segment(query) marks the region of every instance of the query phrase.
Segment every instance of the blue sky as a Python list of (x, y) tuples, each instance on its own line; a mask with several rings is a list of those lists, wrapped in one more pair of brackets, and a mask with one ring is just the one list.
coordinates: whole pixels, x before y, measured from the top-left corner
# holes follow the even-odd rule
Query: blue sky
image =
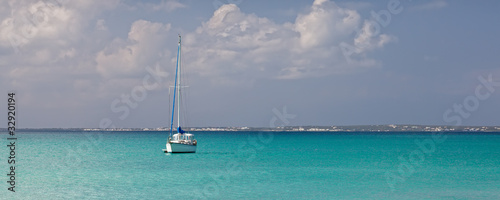
[[(500, 86), (494, 84), (500, 81), (500, 29), (498, 25), (500, 1), (447, 1), (443, 0), (421, 1), (394, 0), (380, 1), (258, 1), (243, 0), (185, 1), (168, 0), (160, 1), (71, 1), (63, 0), (29, 1), (6, 0), (0, 3), (0, 93), (6, 95), (8, 91), (16, 91), (18, 100), (18, 127), (30, 128), (53, 127), (98, 127), (104, 118), (117, 127), (160, 127), (169, 125), (168, 90), (173, 81), (178, 33), (183, 35), (183, 64), (188, 84), (186, 106), (190, 126), (249, 126), (266, 127), (274, 116), (273, 108), (295, 115), (288, 125), (326, 125), (418, 124), (441, 125), (500, 125)], [(378, 21), (371, 13), (382, 13)], [(483, 84), (490, 77), (490, 89)], [(6, 113), (6, 106), (0, 106), (0, 111)], [(6, 115), (0, 115), (0, 121), (6, 121)]]

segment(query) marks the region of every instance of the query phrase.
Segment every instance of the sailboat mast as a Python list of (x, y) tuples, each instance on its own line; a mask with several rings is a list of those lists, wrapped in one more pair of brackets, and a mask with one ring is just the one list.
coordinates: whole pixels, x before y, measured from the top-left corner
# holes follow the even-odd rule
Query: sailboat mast
[(173, 98), (172, 113), (171, 118), (170, 135), (174, 134), (173, 133), (173, 124), (175, 109), (175, 104), (177, 89), (177, 82), (179, 66), (180, 50), (181, 41), (181, 37), (179, 34), (178, 52), (177, 57), (176, 70), (174, 86), (174, 94)]
[(180, 127), (180, 108), (181, 86), (181, 76), (182, 67), (181, 69), (182, 63), (181, 54), (182, 50), (181, 43), (181, 37), (179, 34), (179, 62), (178, 60), (179, 70), (178, 78), (179, 80), (178, 97), (178, 105), (177, 122), (177, 127)]

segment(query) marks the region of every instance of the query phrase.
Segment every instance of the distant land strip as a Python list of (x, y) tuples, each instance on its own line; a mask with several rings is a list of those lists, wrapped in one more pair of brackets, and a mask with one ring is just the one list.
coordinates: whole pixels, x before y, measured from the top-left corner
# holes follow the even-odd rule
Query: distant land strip
[[(289, 126), (269, 128), (259, 127), (185, 127), (184, 129), (188, 131), (245, 131), (270, 131), (293, 132), (500, 132), (500, 126), (448, 126), (426, 125), (351, 125), (347, 126)], [(157, 128), (110, 128), (106, 129), (92, 128), (18, 128), (17, 131), (33, 132), (36, 131), (108, 131), (170, 131), (170, 129), (165, 127), (161, 127)], [(8, 128), (0, 128), (0, 131), (6, 132)]]

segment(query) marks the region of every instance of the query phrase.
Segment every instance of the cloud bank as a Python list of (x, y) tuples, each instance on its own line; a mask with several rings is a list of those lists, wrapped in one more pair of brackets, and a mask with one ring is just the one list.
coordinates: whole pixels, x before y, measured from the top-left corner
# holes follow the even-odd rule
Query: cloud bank
[[(325, 0), (316, 0), (307, 11), (298, 15), (294, 23), (276, 24), (272, 20), (251, 14), (244, 13), (234, 4), (224, 5), (214, 12), (213, 16), (199, 27), (193, 33), (189, 33), (186, 38), (187, 44), (186, 50), (188, 55), (192, 55), (193, 60), (190, 64), (202, 76), (221, 76), (244, 78), (250, 78), (298, 79), (310, 77), (331, 75), (337, 73), (346, 73), (369, 67), (375, 66), (376, 62), (365, 57), (354, 63), (348, 63), (340, 48), (341, 41), (362, 46), (356, 53), (361, 54), (382, 47), (394, 38), (384, 34), (375, 35), (368, 30), (370, 21), (361, 19), (360, 15), (354, 10), (339, 7), (335, 3)], [(245, 73), (249, 77), (241, 77), (237, 75)]]
[[(29, 1), (8, 0), (0, 2), (0, 66), (4, 72), (0, 76), (3, 91), (12, 88), (24, 92), (26, 103), (39, 109), (67, 108), (86, 110), (89, 102), (107, 102), (123, 93), (140, 84), (147, 68), (160, 66), (171, 74), (175, 61), (177, 34), (183, 27), (173, 27), (171, 23), (155, 22), (150, 20), (138, 19), (132, 23), (125, 37), (113, 35), (106, 20), (105, 13), (119, 9), (124, 3), (117, 0), (105, 1), (67, 1), (63, 0)], [(377, 66), (378, 62), (365, 54), (382, 48), (395, 37), (384, 34), (374, 34), (369, 25), (370, 19), (362, 19), (356, 10), (341, 7), (329, 0), (316, 0), (306, 9), (295, 17), (295, 21), (279, 24), (270, 19), (241, 11), (237, 5), (226, 4), (215, 10), (210, 18), (201, 22), (195, 30), (183, 31), (183, 60), (192, 75), (209, 79), (213, 85), (230, 84), (237, 86), (250, 84), (259, 79), (279, 80), (284, 79), (300, 79), (355, 72)], [(170, 0), (161, 2), (157, 5), (149, 5), (147, 9), (159, 12), (173, 12), (178, 9), (186, 9), (186, 5)], [(342, 42), (363, 47), (356, 50), (354, 63), (345, 58), (341, 48)], [(136, 5), (140, 9), (145, 9), (143, 5)], [(109, 106), (102, 103), (101, 109)], [(168, 87), (168, 82), (163, 88)]]

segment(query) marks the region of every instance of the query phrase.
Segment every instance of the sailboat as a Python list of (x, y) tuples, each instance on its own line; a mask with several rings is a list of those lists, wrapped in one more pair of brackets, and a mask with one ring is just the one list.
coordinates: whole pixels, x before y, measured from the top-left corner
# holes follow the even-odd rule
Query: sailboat
[[(181, 128), (180, 121), (180, 106), (181, 86), (182, 88), (180, 74), (181, 76), (181, 37), (179, 34), (178, 50), (177, 55), (176, 70), (174, 86), (172, 109), (171, 121), (170, 126), (170, 134), (166, 144), (166, 149), (162, 149), (166, 153), (196, 153), (197, 142), (194, 138), (194, 135), (186, 132)], [(176, 94), (177, 96), (177, 133), (173, 134), (174, 132), (173, 126), (176, 102)]]

